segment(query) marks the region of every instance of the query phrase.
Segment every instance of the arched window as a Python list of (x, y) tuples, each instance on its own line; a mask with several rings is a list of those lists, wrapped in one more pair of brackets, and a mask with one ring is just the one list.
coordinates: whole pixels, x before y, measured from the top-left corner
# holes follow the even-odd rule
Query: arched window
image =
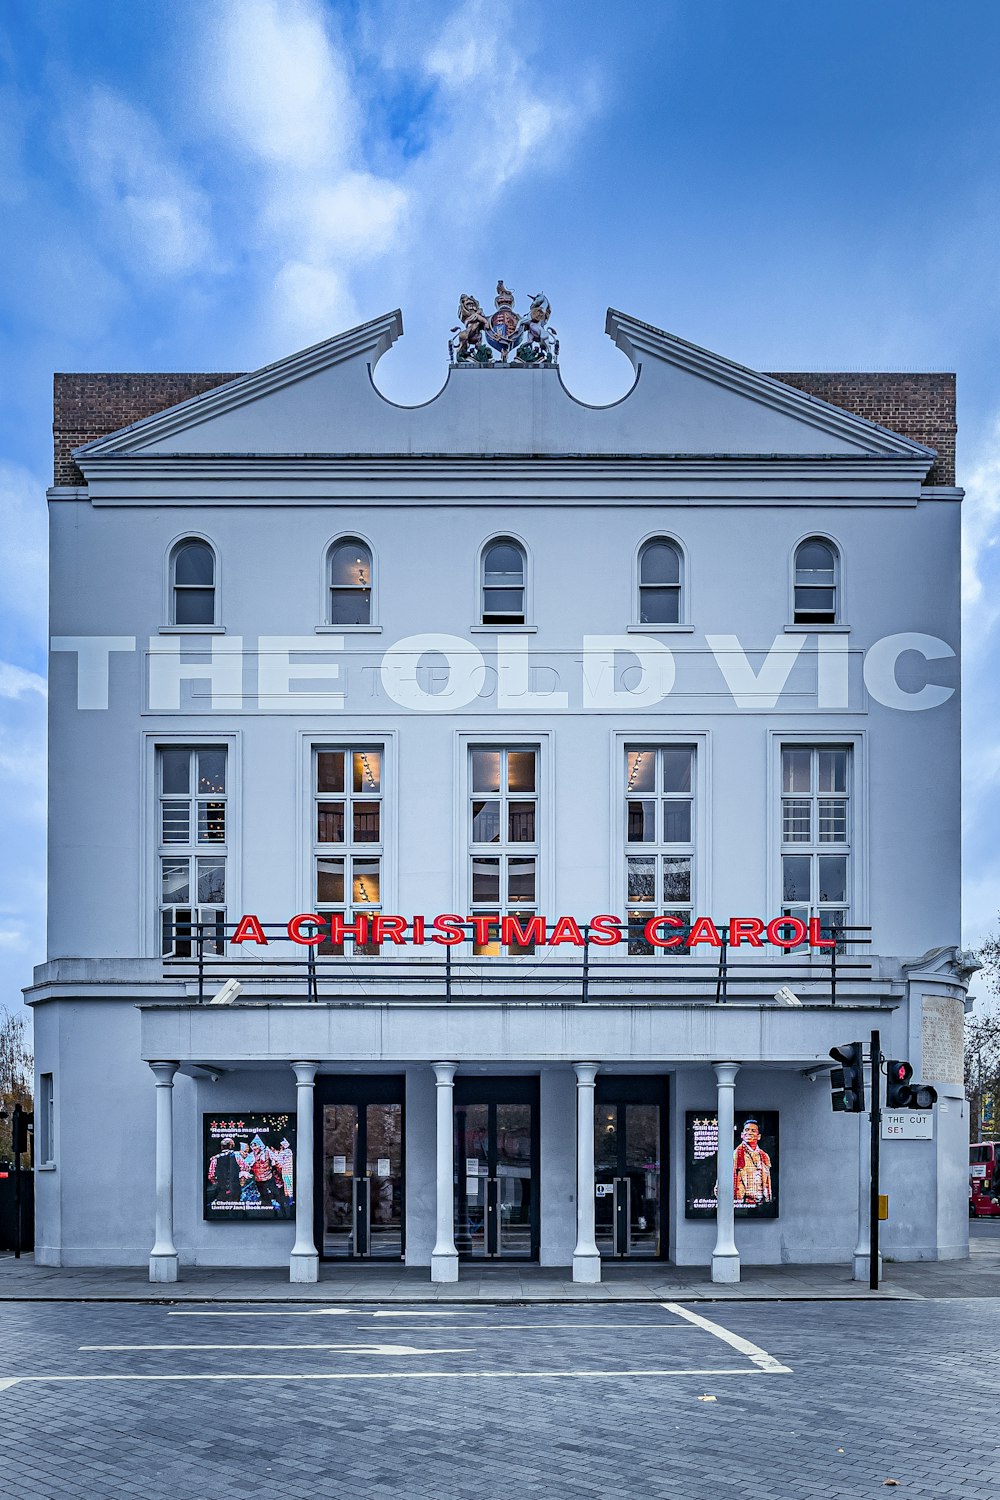
[(507, 537), (492, 541), (485, 548), (482, 559), (482, 624), (487, 625), (523, 625), (526, 619), (525, 598), (526, 561), (523, 547)]
[(197, 538), (182, 540), (174, 549), (171, 570), (173, 610), (172, 623), (179, 625), (213, 625), (215, 621), (215, 558), (211, 545)]
[(834, 624), (838, 617), (838, 556), (835, 547), (825, 539), (814, 537), (801, 542), (795, 551), (794, 584), (794, 624)]
[(328, 623), (336, 625), (366, 625), (371, 623), (372, 605), (372, 554), (368, 546), (358, 538), (341, 538), (330, 548), (328, 565), (329, 615)]
[(676, 544), (666, 539), (658, 538), (645, 543), (641, 551), (639, 561), (639, 623), (657, 625), (678, 624), (681, 620), (682, 560), (680, 550)]

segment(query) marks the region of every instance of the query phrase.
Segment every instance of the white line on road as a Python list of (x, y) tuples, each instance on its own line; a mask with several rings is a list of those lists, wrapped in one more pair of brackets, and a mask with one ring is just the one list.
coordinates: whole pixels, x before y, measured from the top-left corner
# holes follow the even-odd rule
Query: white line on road
[(352, 1381), (427, 1380), (560, 1379), (606, 1379), (635, 1378), (745, 1376), (765, 1372), (761, 1369), (723, 1368), (526, 1371), (433, 1371), (297, 1373), (153, 1374), (67, 1375), (30, 1375), (0, 1380), (0, 1389), (22, 1383), (170, 1382), (269, 1381)]
[[(449, 1324), (447, 1330), (448, 1334), (467, 1329), (483, 1335), (511, 1330), (548, 1330), (552, 1329), (589, 1331), (594, 1330), (613, 1330), (622, 1334), (634, 1329), (649, 1330), (666, 1330), (690, 1333), (698, 1331), (687, 1323), (665, 1321), (650, 1323), (551, 1322), (519, 1323), (497, 1322), (491, 1325), (457, 1323)], [(396, 1324), (396, 1331), (424, 1330), (425, 1325)]]
[(715, 1336), (735, 1350), (746, 1355), (762, 1371), (768, 1373), (792, 1373), (791, 1368), (783, 1364), (754, 1343), (737, 1335), (708, 1319), (677, 1304), (663, 1303), (664, 1308)]
[(281, 1343), (277, 1344), (245, 1343), (204, 1343), (198, 1344), (155, 1344), (79, 1346), (79, 1352), (203, 1351), (244, 1350), (286, 1351), (291, 1350), (319, 1350), (351, 1353), (385, 1355), (449, 1354), (469, 1352), (467, 1348), (422, 1348), (401, 1344), (366, 1343), (358, 1344), (330, 1343)]
[(347, 1308), (332, 1308), (298, 1309), (277, 1308), (265, 1310), (202, 1310), (172, 1309), (168, 1310), (167, 1316), (204, 1317), (286, 1317), (341, 1316), (358, 1316), (371, 1315), (358, 1310)]

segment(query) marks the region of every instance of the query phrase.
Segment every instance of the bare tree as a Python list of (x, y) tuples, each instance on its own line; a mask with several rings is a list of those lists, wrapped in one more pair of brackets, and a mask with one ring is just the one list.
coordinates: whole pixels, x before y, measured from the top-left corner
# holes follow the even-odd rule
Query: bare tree
[[(1000, 1015), (993, 1014), (982, 1017), (968, 1017), (966, 1021), (965, 1044), (965, 1062), (966, 1094), (970, 1101), (970, 1139), (977, 1140), (999, 1134), (996, 1109), (1000, 1102)], [(987, 1122), (983, 1120), (984, 1100), (990, 1100), (993, 1109)]]
[[(33, 1053), (29, 1043), (27, 1019), (23, 1014), (13, 1013), (5, 1007), (0, 1007), (0, 1096), (10, 1113), (14, 1104), (19, 1103), (27, 1110), (32, 1109)], [(11, 1119), (0, 1121), (0, 1159), (11, 1157)]]

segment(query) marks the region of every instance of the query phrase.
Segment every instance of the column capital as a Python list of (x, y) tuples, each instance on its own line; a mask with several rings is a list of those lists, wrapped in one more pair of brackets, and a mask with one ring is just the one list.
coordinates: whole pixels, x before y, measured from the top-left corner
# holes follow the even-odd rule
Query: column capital
[(319, 1064), (314, 1061), (295, 1061), (291, 1064), (298, 1086), (313, 1086)]
[(737, 1073), (742, 1065), (738, 1062), (714, 1062), (713, 1067), (715, 1071), (717, 1082), (720, 1087), (730, 1087), (734, 1085)]
[(157, 1087), (171, 1087), (176, 1073), (179, 1067), (179, 1061), (150, 1061), (148, 1065), (153, 1073)]
[(452, 1086), (458, 1063), (439, 1061), (432, 1064), (438, 1086)]
[(585, 1087), (594, 1085), (600, 1064), (592, 1062), (574, 1062), (573, 1066), (576, 1074), (578, 1087)]

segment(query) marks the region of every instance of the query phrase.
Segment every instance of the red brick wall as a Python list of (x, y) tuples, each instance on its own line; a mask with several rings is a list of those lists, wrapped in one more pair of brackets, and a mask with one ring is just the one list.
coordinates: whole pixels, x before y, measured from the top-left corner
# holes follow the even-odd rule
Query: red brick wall
[(54, 377), (53, 429), (54, 447), (54, 485), (83, 485), (86, 481), (71, 457), (72, 449), (236, 378), (231, 373), (57, 373)]
[[(783, 372), (771, 377), (936, 449), (939, 456), (927, 478), (929, 484), (950, 485), (955, 484), (956, 390), (955, 375), (947, 373), (843, 373)], [(54, 484), (83, 485), (85, 480), (71, 457), (72, 449), (237, 377), (230, 373), (111, 373), (54, 375)]]
[(939, 455), (925, 481), (928, 485), (955, 485), (956, 432), (956, 376), (951, 373), (845, 373), (773, 372), (771, 377), (935, 449)]

